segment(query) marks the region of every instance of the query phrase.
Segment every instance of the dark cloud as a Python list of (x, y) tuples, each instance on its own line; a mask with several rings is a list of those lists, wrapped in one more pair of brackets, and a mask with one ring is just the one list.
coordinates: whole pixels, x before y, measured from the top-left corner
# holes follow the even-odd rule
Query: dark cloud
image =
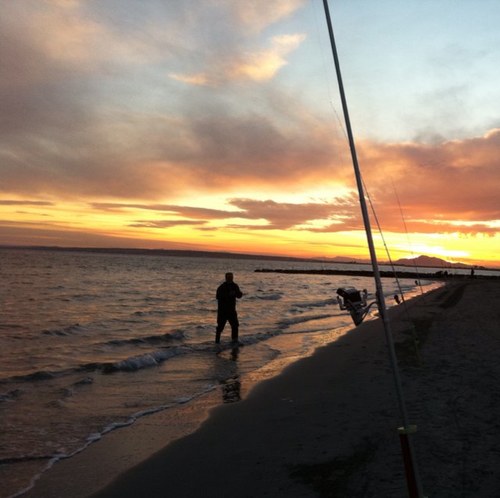
[(235, 217), (247, 217), (247, 213), (243, 211), (237, 211), (221, 210), (179, 205), (156, 204), (122, 203), (92, 203), (91, 207), (98, 210), (111, 211), (118, 211), (130, 209), (134, 210), (143, 210), (161, 212), (166, 212), (173, 215), (188, 217), (197, 217), (201, 216), (207, 219), (223, 219)]
[(131, 248), (181, 249), (204, 250), (209, 250), (210, 248), (201, 244), (194, 244), (165, 240), (158, 241), (150, 240), (145, 241), (138, 238), (111, 235), (94, 231), (82, 230), (73, 230), (48, 223), (40, 224), (36, 227), (29, 223), (12, 222), (5, 220), (0, 220), (0, 240), (7, 241), (9, 245), (25, 245), (30, 246), (37, 245), (41, 246), (82, 247)]
[(3, 199), (5, 200), (0, 199), (0, 205), (9, 206), (17, 206), (15, 205), (24, 206), (53, 206), (56, 205), (52, 202), (47, 201), (27, 200), (13, 200)]
[(166, 229), (181, 226), (198, 225), (202, 225), (207, 222), (203, 220), (140, 220), (135, 222), (128, 225), (128, 226), (138, 228), (153, 228)]
[(350, 204), (346, 199), (334, 200), (330, 202), (318, 203), (279, 203), (271, 200), (261, 201), (257, 201), (249, 199), (233, 199), (230, 203), (241, 209), (245, 210), (250, 218), (267, 220), (268, 227), (252, 226), (245, 227), (258, 229), (262, 228), (286, 230), (316, 220), (323, 220), (334, 219), (339, 220), (340, 225), (344, 225), (343, 219), (353, 216), (353, 208), (357, 209), (357, 205)]

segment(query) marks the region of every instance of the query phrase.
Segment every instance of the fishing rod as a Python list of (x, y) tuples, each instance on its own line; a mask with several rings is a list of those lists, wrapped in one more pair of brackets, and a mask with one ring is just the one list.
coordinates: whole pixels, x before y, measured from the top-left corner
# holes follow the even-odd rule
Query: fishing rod
[[(404, 227), (406, 234), (408, 245), (409, 246), (411, 251), (411, 255), (414, 256), (413, 250), (411, 249), (411, 245), (408, 231), (403, 211), (399, 197), (394, 182), (392, 182), (393, 186), (393, 188), (397, 201), (402, 219)], [(421, 280), (419, 276), (417, 282), (420, 288), (421, 294), (424, 295), (423, 288), (422, 290)], [(418, 276), (419, 272), (419, 268), (417, 266), (415, 259), (414, 258), (413, 264), (414, 262), (414, 267), (417, 274)]]
[(401, 442), (407, 482), (410, 498), (424, 498), (416, 460), (410, 434), (414, 432), (414, 426), (410, 426), (404, 398), (390, 323), (387, 313), (381, 280), (365, 197), (362, 179), (357, 156), (354, 138), (351, 126), (348, 108), (341, 73), (340, 65), (328, 3), (328, 0), (323, 0), (323, 4), (327, 23), (341, 101), (358, 192), (360, 205), (372, 264), (376, 288), (376, 296), (380, 315), (382, 319), (395, 383), (398, 401), (404, 426), (398, 429)]

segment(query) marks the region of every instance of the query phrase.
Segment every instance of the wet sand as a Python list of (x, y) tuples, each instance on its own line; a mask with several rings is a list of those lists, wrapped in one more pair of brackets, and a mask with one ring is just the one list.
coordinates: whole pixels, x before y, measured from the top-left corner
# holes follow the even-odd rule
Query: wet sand
[[(217, 406), (198, 430), (192, 432), (196, 418), (200, 421), (215, 403), (215, 393), (206, 397), (204, 407), (194, 418), (187, 405), (185, 436), (162, 448), (163, 436), (169, 424), (182, 424), (182, 410), (162, 427), (152, 418), (134, 426), (111, 434), (79, 456), (58, 464), (41, 479), (27, 497), (95, 496), (99, 498), (157, 496), (188, 497), (365, 497), (405, 497), (407, 493), (397, 427), (402, 426), (382, 324), (377, 320), (363, 324), (334, 343), (317, 350), (313, 356), (296, 362), (278, 376), (259, 384), (240, 402)], [(490, 498), (500, 495), (500, 377), (498, 354), (500, 343), (500, 282), (477, 280), (456, 282), (390, 310), (390, 315), (410, 422), (419, 426), (413, 439), (425, 495), (431, 497), (459, 497)], [(111, 455), (117, 455), (114, 469), (108, 468)], [(108, 484), (117, 471), (128, 468), (126, 472)]]

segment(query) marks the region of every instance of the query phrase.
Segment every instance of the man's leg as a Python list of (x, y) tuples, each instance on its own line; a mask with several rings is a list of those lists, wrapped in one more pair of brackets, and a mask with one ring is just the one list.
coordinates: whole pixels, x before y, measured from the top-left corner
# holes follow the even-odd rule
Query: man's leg
[(238, 340), (239, 330), (239, 323), (236, 311), (235, 313), (228, 317), (229, 322), (231, 326), (231, 338), (233, 342), (237, 341)]
[(227, 318), (224, 314), (218, 313), (217, 318), (217, 323), (216, 332), (215, 343), (220, 343), (220, 340), (221, 334), (225, 326), (226, 320), (227, 322)]

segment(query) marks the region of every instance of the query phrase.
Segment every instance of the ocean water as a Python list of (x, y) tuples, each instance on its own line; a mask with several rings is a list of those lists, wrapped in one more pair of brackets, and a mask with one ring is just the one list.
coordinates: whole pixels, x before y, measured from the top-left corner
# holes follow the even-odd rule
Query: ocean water
[[(21, 495), (39, 475), (60, 459), (71, 457), (111, 431), (133, 423), (140, 418), (187, 403), (195, 404), (201, 394), (217, 389), (223, 390), (222, 402), (239, 401), (238, 377), (263, 371), (261, 378), (278, 373), (287, 363), (311, 354), (317, 347), (333, 341), (352, 327), (351, 317), (337, 306), (336, 288), (347, 285), (366, 288), (373, 299), (374, 285), (371, 278), (269, 273), (255, 273), (260, 268), (342, 269), (342, 265), (271, 261), (34, 250), (0, 249), (0, 422), (0, 476), (2, 480), (1, 497)], [(231, 346), (229, 324), (224, 332), (221, 346), (214, 345), (216, 308), (215, 291), (227, 271), (232, 271), (245, 296), (238, 303), (241, 346), (236, 350)], [(390, 296), (399, 292), (395, 280), (383, 279), (388, 306), (394, 304)], [(412, 280), (402, 280), (400, 284), (407, 298), (421, 292)], [(436, 285), (424, 280), (423, 287)]]

